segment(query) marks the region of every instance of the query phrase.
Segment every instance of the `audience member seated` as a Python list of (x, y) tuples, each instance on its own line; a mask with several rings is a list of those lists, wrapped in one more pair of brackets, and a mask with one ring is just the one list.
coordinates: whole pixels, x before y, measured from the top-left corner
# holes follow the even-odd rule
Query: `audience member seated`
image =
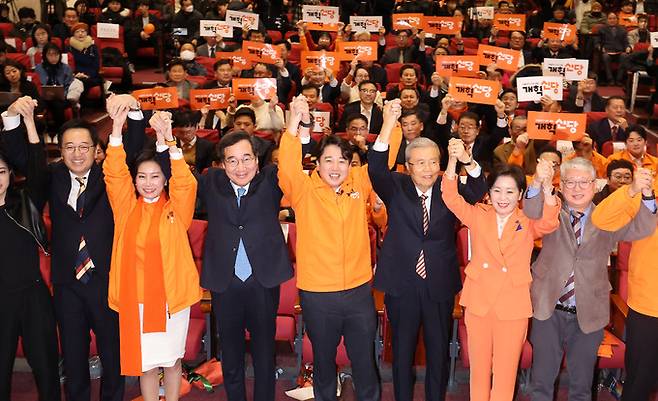
[(9, 16), (10, 10), (8, 5), (3, 3), (4, 4), (0, 4), (0, 23), (12, 23), (14, 22), (9, 19)]
[(43, 48), (44, 56), (42, 62), (36, 66), (35, 72), (39, 75), (39, 78), (42, 85), (55, 86), (63, 86), (65, 97), (61, 99), (54, 98), (50, 99), (42, 99), (45, 105), (52, 113), (54, 127), (47, 132), (56, 133), (65, 122), (64, 110), (70, 105), (69, 101), (77, 104), (84, 89), (83, 83), (74, 77), (70, 67), (62, 62), (61, 52), (58, 47), (53, 44), (48, 44)]
[(201, 13), (195, 9), (194, 5), (192, 0), (180, 0), (180, 10), (175, 15), (171, 23), (173, 28), (182, 28), (186, 30), (186, 34), (177, 36), (179, 43), (190, 42), (196, 45), (199, 39), (200, 21), (203, 17)]
[(212, 81), (205, 84), (203, 88), (205, 89), (226, 88), (230, 88), (233, 76), (232, 61), (228, 59), (220, 59), (214, 63), (213, 67), (215, 74), (215, 79)]
[[(125, 37), (125, 45), (126, 51), (131, 61), (136, 60), (138, 50), (141, 48), (155, 48), (156, 57), (162, 50), (158, 40), (162, 35), (162, 23), (157, 17), (149, 13), (149, 0), (139, 0), (134, 15), (126, 20)], [(145, 28), (149, 23), (152, 27), (153, 31), (146, 33)], [(147, 30), (151, 30), (150, 26)]]
[(340, 120), (337, 125), (337, 132), (344, 132), (348, 123), (347, 118), (352, 115), (357, 114), (363, 115), (366, 119), (366, 126), (369, 133), (379, 133), (383, 123), (383, 113), (380, 105), (375, 102), (378, 92), (374, 83), (370, 81), (365, 80), (358, 83), (358, 100), (345, 105), (343, 113)]
[(19, 94), (22, 96), (28, 96), (39, 101), (38, 109), (42, 109), (39, 93), (35, 84), (28, 80), (26, 74), (25, 67), (23, 64), (11, 59), (7, 59), (4, 63), (2, 72), (3, 72), (4, 81), (0, 83), (0, 91)]
[(124, 8), (121, 0), (110, 0), (106, 3), (108, 8), (105, 8), (99, 17), (98, 22), (115, 24), (122, 25), (126, 22), (126, 20), (130, 15), (130, 11), (128, 8)]
[(608, 159), (593, 149), (593, 142), (587, 133), (583, 137), (580, 141), (573, 141), (572, 144), (574, 149), (573, 153), (565, 158), (566, 160), (570, 160), (576, 157), (584, 158), (590, 161), (595, 169), (597, 178), (606, 178), (606, 167), (608, 163)]
[(246, 107), (242, 107), (237, 110), (233, 116), (233, 124), (230, 132), (243, 131), (252, 136), (257, 145), (256, 148), (258, 154), (259, 166), (263, 167), (271, 163), (273, 150), (276, 148), (276, 144), (272, 141), (255, 135), (256, 125), (256, 116), (252, 108)]
[(36, 26), (41, 23), (36, 19), (36, 14), (33, 8), (27, 7), (21, 7), (18, 11), (18, 15), (19, 21), (15, 23), (13, 28), (9, 35), (10, 37), (14, 37), (19, 38), (23, 41), (32, 36), (33, 31)]
[(368, 131), (367, 119), (363, 114), (354, 113), (347, 116), (346, 130), (345, 131), (347, 135), (346, 139), (357, 148), (359, 152), (363, 154), (367, 153), (368, 149), (367, 139)]
[(651, 36), (648, 27), (648, 17), (645, 13), (637, 16), (637, 28), (634, 29), (628, 32), (628, 45), (631, 51), (623, 64), (619, 68), (626, 72), (647, 71), (652, 62), (649, 56), (654, 50), (651, 45)]
[(498, 168), (508, 164), (515, 164), (520, 166), (524, 171), (525, 175), (530, 176), (534, 174), (537, 162), (537, 153), (538, 141), (533, 140), (528, 138), (527, 131), (527, 118), (524, 116), (516, 116), (512, 121), (509, 129), (511, 141), (498, 145), (494, 150), (494, 158), (493, 162), (494, 168)]
[[(301, 71), (299, 66), (290, 62), (289, 59), (289, 55), (293, 45), (288, 41), (282, 41), (276, 45), (280, 51), (281, 59), (281, 64), (276, 64), (278, 71), (278, 77), (287, 78), (291, 81), (291, 88), (294, 81), (297, 91), (301, 86)], [(289, 93), (285, 93), (278, 88), (278, 95), (280, 100), (285, 101), (290, 98)]]
[(501, 92), (499, 97), (505, 106), (504, 111), (509, 123), (515, 118), (518, 105), (518, 98), (516, 90), (512, 89), (506, 89)]
[(196, 56), (196, 49), (193, 43), (188, 42), (181, 45), (180, 50), (180, 58), (185, 64), (185, 68), (188, 75), (193, 76), (198, 76), (205, 77), (207, 74), (206, 68), (195, 60)]
[(226, 44), (225, 44), (221, 35), (217, 34), (216, 36), (212, 36), (204, 37), (205, 43), (197, 47), (196, 52), (197, 56), (202, 57), (216, 58), (216, 53), (229, 51)]
[[(349, 72), (343, 80), (341, 84), (341, 98), (347, 99), (346, 103), (350, 103), (358, 101), (360, 98), (360, 94), (359, 83), (363, 81), (369, 81), (370, 79), (368, 70), (358, 65), (358, 60), (356, 57), (351, 63)], [(381, 96), (375, 85), (376, 96), (375, 97), (375, 102), (380, 106), (384, 105)]]
[(73, 34), (71, 30), (74, 26), (80, 22), (78, 13), (76, 9), (70, 7), (65, 9), (63, 17), (62, 22), (58, 24), (53, 27), (53, 35), (60, 38), (63, 45), (68, 38)]
[(474, 37), (478, 39), (478, 42), (482, 43), (485, 38), (489, 38), (491, 35), (491, 31), (493, 23), (492, 19), (483, 18), (479, 16), (476, 20), (477, 22), (471, 26), (471, 29), (466, 36), (470, 37)]
[[(522, 67), (526, 64), (531, 64), (534, 58), (531, 50), (526, 44), (526, 33), (522, 31), (511, 31), (509, 38), (509, 43), (507, 46), (503, 46), (520, 52), (521, 56), (519, 60), (519, 67)], [(498, 32), (496, 28), (492, 28), (491, 37), (489, 40), (489, 45), (497, 46), (496, 41), (497, 36)]]
[(317, 43), (314, 40), (312, 35), (305, 22), (299, 21), (297, 24), (300, 41), (303, 50), (308, 51), (319, 51), (323, 50), (328, 51), (335, 51), (336, 43), (342, 41), (343, 23), (341, 22), (336, 33), (336, 40), (332, 42), (332, 38), (329, 32), (325, 32), (323, 31), (319, 32)]
[(197, 82), (193, 82), (187, 79), (187, 73), (184, 61), (179, 58), (176, 58), (167, 65), (167, 71), (166, 75), (167, 79), (166, 83), (168, 86), (177, 88), (178, 98), (187, 101), (189, 101), (190, 90), (198, 87)]
[(602, 12), (603, 8), (599, 1), (592, 2), (590, 11), (585, 12), (580, 24), (580, 33), (587, 35), (592, 34), (595, 26), (605, 24), (607, 20), (606, 15)]
[(399, 84), (387, 90), (386, 95), (386, 99), (389, 100), (397, 98), (400, 98), (402, 89), (415, 89), (418, 94), (421, 103), (429, 103), (430, 101), (429, 95), (421, 86), (419, 82), (419, 78), (413, 65), (405, 64), (399, 69), (400, 79)]
[(86, 93), (91, 88), (102, 84), (102, 79), (99, 73), (100, 63), (100, 55), (98, 49), (89, 33), (89, 29), (87, 25), (83, 23), (77, 23), (71, 29), (72, 36), (69, 41), (69, 49), (72, 54), (75, 61), (75, 77), (83, 82)]
[(87, 0), (78, 0), (74, 2), (74, 7), (78, 12), (80, 22), (86, 23), (91, 26), (97, 23), (97, 19), (95, 14), (89, 10), (89, 5)]
[(325, 70), (318, 66), (314, 65), (307, 68), (304, 72), (304, 76), (301, 81), (302, 85), (311, 84), (317, 86), (319, 89), (319, 95), (318, 102), (323, 103), (334, 103), (340, 94), (340, 90), (338, 81), (334, 76), (331, 70)]
[(605, 68), (606, 77), (609, 85), (618, 85), (623, 81), (625, 72), (619, 67), (616, 76), (613, 76), (611, 62), (618, 62), (620, 65), (626, 63), (627, 55), (633, 50), (629, 46), (627, 32), (625, 28), (619, 25), (617, 13), (611, 12), (607, 14), (607, 23), (599, 30), (595, 48), (601, 52), (601, 59)]
[(380, 64), (384, 66), (387, 64), (396, 63), (413, 63), (422, 65), (425, 57), (425, 45), (424, 43), (425, 35), (424, 31), (417, 35), (416, 36), (417, 29), (412, 30), (400, 30), (396, 32), (396, 47), (386, 50), (380, 60)]
[(567, 46), (558, 38), (550, 38), (545, 40), (543, 39), (539, 42), (537, 47), (532, 52), (534, 63), (541, 64), (545, 58), (555, 58), (562, 59), (575, 57), (573, 52), (571, 46)]
[(639, 125), (630, 125), (625, 131), (623, 137), (626, 149), (615, 152), (608, 157), (608, 161), (622, 159), (632, 162), (636, 168), (644, 168), (650, 170), (655, 173), (658, 172), (658, 158), (649, 154), (646, 150), (647, 144), (647, 134), (645, 128)]
[(254, 97), (250, 103), (241, 105), (237, 107), (237, 111), (243, 108), (250, 108), (255, 113), (255, 129), (259, 131), (272, 131), (276, 134), (275, 137), (278, 137), (278, 133), (280, 133), (284, 126), (284, 113), (280, 106), (278, 106), (278, 99), (275, 95), (271, 100), (267, 101), (264, 100), (259, 97)]
[(43, 48), (46, 44), (51, 42), (52, 33), (49, 26), (45, 24), (39, 24), (34, 27), (31, 34), (32, 42), (32, 46), (26, 50), (26, 54), (30, 59), (31, 68), (35, 68), (36, 65), (35, 56), (38, 53), (42, 53)]
[(174, 113), (172, 125), (173, 129), (173, 133), (177, 140), (179, 146), (183, 151), (183, 155), (186, 162), (192, 170), (200, 173), (211, 166), (214, 149), (214, 144), (204, 138), (200, 138), (196, 135), (197, 127), (201, 114), (197, 111), (185, 110), (179, 110)]
[(597, 205), (620, 187), (624, 185), (628, 185), (632, 183), (634, 175), (634, 167), (632, 163), (627, 160), (621, 159), (613, 160), (609, 162), (606, 168), (607, 180), (607, 184), (603, 187), (601, 191), (595, 194), (592, 202)]
[(599, 152), (602, 152), (603, 144), (608, 141), (622, 141), (625, 136), (625, 131), (628, 127), (628, 123), (625, 118), (626, 111), (624, 98), (617, 96), (612, 96), (607, 99), (605, 108), (606, 116), (607, 117), (592, 123), (587, 128), (587, 132), (594, 141)]
[(564, 112), (582, 113), (583, 112), (601, 112), (605, 110), (605, 100), (597, 93), (597, 80), (598, 76), (594, 71), (589, 71), (587, 79), (580, 81), (576, 84), (572, 84), (569, 89), (569, 94), (563, 105)]

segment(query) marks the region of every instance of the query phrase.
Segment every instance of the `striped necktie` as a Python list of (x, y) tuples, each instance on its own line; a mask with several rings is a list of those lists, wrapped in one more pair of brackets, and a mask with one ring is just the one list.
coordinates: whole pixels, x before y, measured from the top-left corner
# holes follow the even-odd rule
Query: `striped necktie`
[[(426, 235), (429, 227), (429, 215), (426, 204), (427, 195), (421, 194), (419, 198), (421, 202), (423, 213), (423, 234)], [(421, 278), (425, 279), (426, 277), (425, 261), (424, 256), (424, 252), (422, 247), (420, 253), (416, 266), (416, 272)]]
[[(89, 282), (92, 270), (94, 267), (93, 261), (91, 260), (84, 236), (82, 235), (80, 239), (78, 253), (75, 265), (75, 278), (85, 284)], [(77, 196), (76, 203), (76, 210), (81, 218), (82, 217), (84, 205), (86, 185), (85, 183), (85, 179), (81, 177), (75, 177), (76, 180), (80, 185)]]
[[(570, 276), (562, 291), (561, 295), (559, 299), (560, 304), (571, 306), (575, 306), (575, 283), (574, 274), (573, 270)], [(573, 230), (577, 245), (579, 246), (581, 242), (582, 232), (582, 225), (581, 220), (584, 215), (585, 214), (577, 211), (571, 211), (572, 222), (571, 222)]]

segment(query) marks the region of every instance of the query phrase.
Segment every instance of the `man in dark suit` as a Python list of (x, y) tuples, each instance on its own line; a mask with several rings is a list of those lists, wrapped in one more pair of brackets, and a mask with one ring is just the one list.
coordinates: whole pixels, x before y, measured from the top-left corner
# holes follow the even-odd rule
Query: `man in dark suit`
[(622, 141), (625, 136), (625, 131), (628, 127), (628, 123), (624, 117), (626, 113), (625, 100), (619, 96), (612, 96), (607, 99), (605, 108), (606, 118), (600, 120), (592, 123), (587, 128), (587, 132), (597, 145), (597, 149), (600, 153), (604, 143), (610, 141)]
[(597, 73), (590, 71), (586, 80), (579, 81), (577, 85), (572, 85), (569, 91), (569, 94), (562, 107), (563, 111), (575, 113), (590, 112), (600, 112), (605, 110), (605, 101), (597, 92)]
[[(555, 58), (562, 59), (574, 57), (573, 53), (570, 46), (568, 48), (564, 46), (559, 38), (551, 38), (547, 39), (544, 45), (539, 46), (533, 50), (532, 55), (535, 63), (539, 64), (543, 63), (545, 58)], [(526, 60), (526, 64), (528, 64), (530, 60)]]
[(218, 146), (218, 152), (222, 168), (211, 168), (206, 175), (199, 175), (198, 195), (204, 203), (208, 213), (208, 227), (201, 279), (201, 285), (211, 291), (213, 309), (217, 322), (224, 383), (229, 401), (246, 401), (245, 378), (245, 329), (250, 332), (250, 341), (255, 377), (253, 401), (270, 401), (275, 399), (275, 346), (276, 316), (279, 300), (279, 285), (294, 276), (278, 218), (282, 193), (278, 186), (277, 169), (272, 165), (259, 167), (254, 137), (245, 132), (237, 131), (223, 137)]
[[(438, 145), (426, 138), (418, 138), (406, 145), (406, 163), (409, 174), (392, 173), (387, 167), (389, 139), (402, 110), (397, 99), (385, 105), (382, 131), (368, 155), (368, 171), (374, 189), (387, 206), (388, 229), (380, 255), (374, 280), (374, 287), (385, 292), (385, 303), (391, 324), (393, 347), (393, 376), (396, 401), (411, 401), (413, 397), (413, 376), (412, 369), (420, 326), (423, 326), (426, 352), (425, 400), (445, 400), (448, 371), (447, 366), (449, 331), (455, 295), (461, 288), (454, 235), (455, 217), (446, 207), (441, 196), (439, 175), (440, 169)], [(470, 160), (463, 160), (468, 171), (467, 183), (459, 190), (471, 203), (479, 200), (487, 191), (481, 168), (467, 155)]]
[[(293, 94), (301, 88), (301, 71), (299, 67), (288, 60), (289, 53), (292, 45), (287, 41), (283, 41), (276, 44), (281, 53), (281, 64), (276, 66), (278, 67), (277, 80), (287, 81), (287, 85), (281, 88), (277, 87), (277, 96), (282, 102), (286, 102), (290, 96), (290, 92), (293, 92)], [(294, 83), (295, 88), (293, 88), (292, 83)]]
[(399, 30), (396, 35), (396, 39), (397, 47), (385, 51), (384, 55), (381, 58), (380, 63), (382, 66), (393, 63), (410, 63), (423, 64), (425, 55), (424, 34), (422, 31), (418, 36), (418, 38), (413, 37), (412, 32), (408, 30)]
[[(652, 195), (652, 176), (649, 170), (639, 169), (632, 184), (618, 189), (628, 193), (628, 202), (640, 204), (632, 221), (618, 231), (603, 231), (594, 226), (590, 218), (594, 208), (592, 201), (595, 191), (596, 170), (587, 159), (575, 158), (561, 164), (561, 193), (563, 198), (559, 229), (543, 237), (543, 247), (532, 268), (533, 278), (531, 290), (533, 309), (533, 319), (530, 337), (533, 347), (533, 357), (531, 393), (532, 401), (553, 401), (555, 384), (565, 352), (569, 377), (569, 400), (588, 400), (592, 398), (592, 380), (597, 359), (597, 352), (603, 336), (603, 329), (610, 321), (609, 299), (608, 256), (618, 241), (634, 241), (651, 235), (656, 227), (656, 209), (655, 198), (640, 202), (638, 198)], [(523, 211), (531, 218), (540, 218), (542, 213), (543, 195), (539, 188), (541, 182), (534, 181), (529, 187), (525, 197)], [(611, 207), (603, 203), (596, 208)]]
[(362, 114), (368, 119), (368, 133), (378, 133), (381, 129), (383, 121), (383, 116), (381, 108), (374, 103), (377, 93), (377, 88), (375, 84), (370, 81), (363, 81), (358, 84), (360, 101), (350, 103), (345, 106), (343, 113), (337, 127), (337, 132), (345, 132), (347, 125), (347, 117), (356, 114)]
[[(105, 401), (123, 401), (124, 380), (120, 373), (118, 315), (108, 307), (108, 284), (114, 225), (112, 211), (107, 197), (102, 169), (95, 163), (94, 158), (98, 136), (93, 126), (82, 120), (75, 119), (68, 122), (61, 127), (58, 137), (63, 160), (48, 166), (43, 191), (47, 194), (52, 224), (52, 256), (51, 267), (54, 290), (54, 304), (59, 330), (66, 377), (66, 399), (73, 401), (90, 401), (89, 363), (90, 329), (95, 333), (97, 347), (103, 368), (100, 400)], [(2, 137), (16, 166), (25, 166), (25, 127), (20, 124), (20, 116), (3, 118), (5, 132)], [(129, 119), (125, 145), (133, 160), (143, 143), (144, 122)], [(119, 107), (138, 109), (138, 102), (129, 95), (119, 95), (108, 99), (108, 108)]]
[[(509, 48), (513, 50), (521, 51), (522, 60), (518, 67), (521, 67), (527, 64), (531, 64), (533, 60), (532, 52), (533, 51), (526, 46), (526, 33), (522, 31), (511, 31), (509, 38), (509, 42), (508, 46), (503, 46)], [(492, 32), (489, 40), (489, 44), (493, 46), (497, 46), (496, 42), (498, 31), (496, 28), (492, 28)]]
[[(139, 0), (136, 5), (136, 9), (134, 17), (129, 18), (126, 22), (125, 37), (126, 51), (130, 60), (132, 61), (136, 60), (137, 52), (139, 48), (154, 47), (157, 54), (160, 49), (158, 42), (162, 34), (162, 25), (160, 21), (156, 16), (149, 13), (149, 0)], [(152, 24), (156, 30), (150, 33), (145, 33), (144, 28), (147, 24)]]
[(185, 161), (198, 172), (202, 172), (212, 164), (214, 147), (213, 143), (196, 135), (197, 127), (201, 114), (197, 111), (182, 110), (176, 112), (173, 117), (173, 132), (179, 143), (180, 148), (182, 149)]
[(319, 93), (318, 102), (323, 103), (328, 103), (333, 104), (340, 94), (340, 89), (338, 80), (335, 78), (330, 70), (324, 70), (320, 67), (315, 65), (307, 68), (304, 72), (304, 76), (302, 80), (302, 86), (298, 88), (299, 93), (301, 93), (302, 88), (309, 84), (316, 85), (319, 89)]

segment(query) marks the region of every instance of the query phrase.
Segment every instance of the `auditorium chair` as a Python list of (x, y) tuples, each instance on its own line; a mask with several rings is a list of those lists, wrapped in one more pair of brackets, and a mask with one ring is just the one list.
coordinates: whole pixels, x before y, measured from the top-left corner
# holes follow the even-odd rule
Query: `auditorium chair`
[(384, 66), (387, 76), (387, 80), (389, 85), (392, 83), (396, 83), (396, 84), (400, 82), (400, 70), (403, 65), (409, 64), (413, 66), (416, 72), (418, 79), (418, 83), (422, 83), (424, 79), (424, 75), (419, 65), (412, 63), (389, 63)]

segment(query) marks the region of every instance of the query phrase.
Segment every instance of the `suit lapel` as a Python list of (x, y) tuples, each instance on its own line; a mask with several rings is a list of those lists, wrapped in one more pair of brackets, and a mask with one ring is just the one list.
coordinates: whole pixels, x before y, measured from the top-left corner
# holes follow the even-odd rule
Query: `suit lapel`
[[(420, 234), (423, 235), (423, 223), (422, 206), (418, 194), (411, 178), (407, 176), (404, 181), (404, 193), (409, 197), (409, 201), (412, 205), (412, 214), (415, 223), (414, 226), (418, 228)], [(434, 200), (434, 197), (431, 199)]]

